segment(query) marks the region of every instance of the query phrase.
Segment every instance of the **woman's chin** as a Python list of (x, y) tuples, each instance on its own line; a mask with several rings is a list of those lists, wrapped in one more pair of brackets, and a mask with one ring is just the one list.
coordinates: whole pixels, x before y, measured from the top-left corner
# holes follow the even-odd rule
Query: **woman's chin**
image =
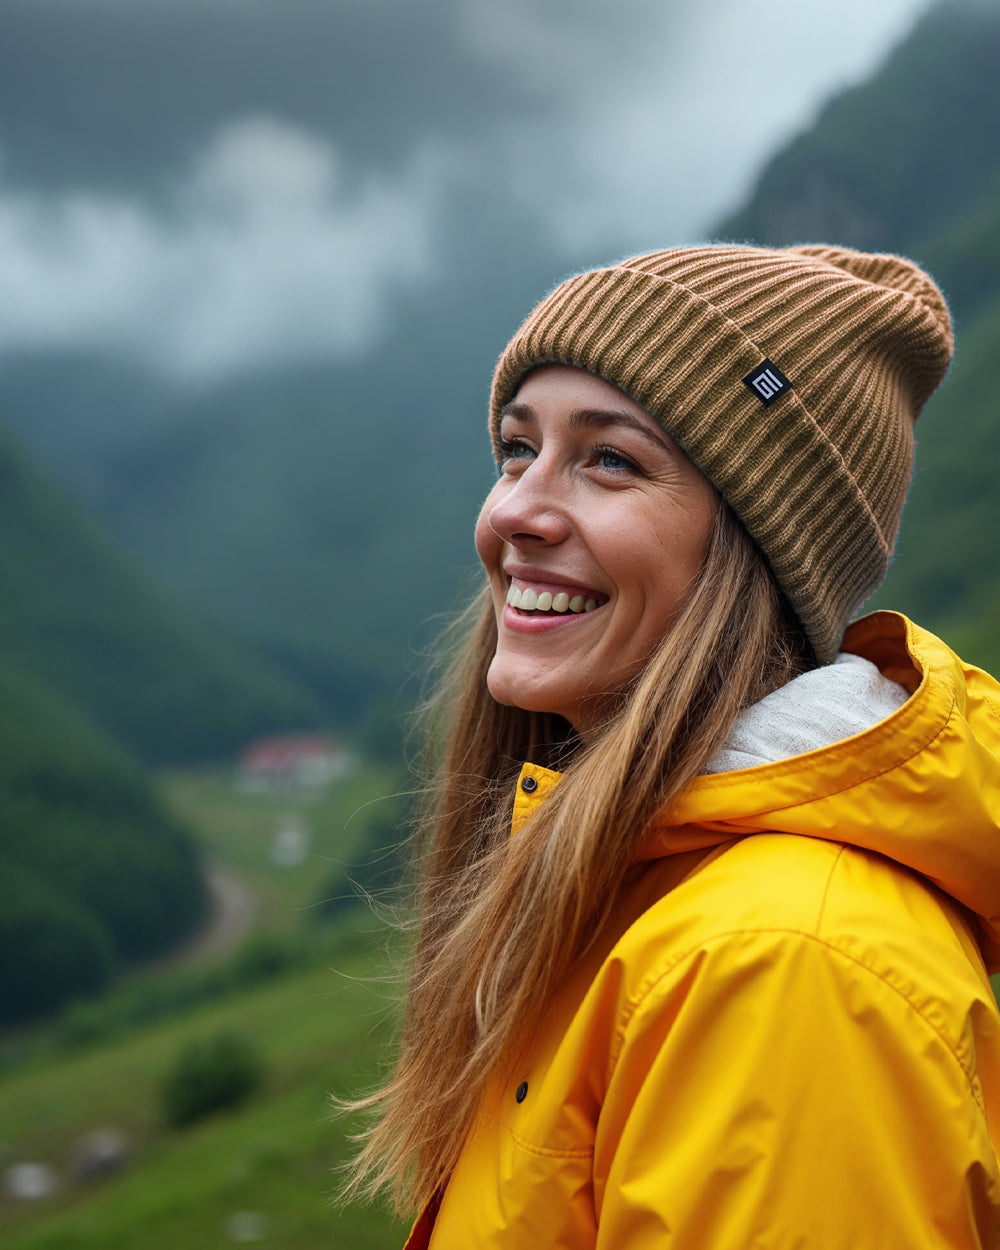
[(571, 721), (567, 708), (567, 699), (561, 695), (543, 675), (532, 676), (524, 667), (515, 665), (496, 657), (487, 675), (487, 687), (492, 698), (499, 704), (529, 712), (558, 714)]

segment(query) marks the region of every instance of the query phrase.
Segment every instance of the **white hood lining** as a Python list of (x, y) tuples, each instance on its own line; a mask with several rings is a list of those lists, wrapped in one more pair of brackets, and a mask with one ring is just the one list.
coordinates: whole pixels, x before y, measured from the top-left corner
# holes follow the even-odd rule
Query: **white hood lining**
[(897, 710), (910, 697), (901, 685), (883, 676), (875, 664), (859, 656), (841, 652), (834, 663), (800, 675), (739, 714), (721, 750), (706, 764), (705, 773), (729, 772), (775, 762), (828, 746), (868, 730)]

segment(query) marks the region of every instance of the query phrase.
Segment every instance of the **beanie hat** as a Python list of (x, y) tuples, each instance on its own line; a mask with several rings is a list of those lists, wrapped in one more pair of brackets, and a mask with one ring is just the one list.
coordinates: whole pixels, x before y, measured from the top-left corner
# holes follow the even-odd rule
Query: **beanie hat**
[(906, 258), (819, 245), (776, 249), (724, 245), (670, 250), (636, 257), (567, 279), (535, 308), (507, 346), (495, 370), (491, 396), (491, 427), (496, 451), (501, 413), (530, 369), (547, 362), (580, 367), (614, 384), (656, 418), (718, 489), (760, 548), (823, 664), (834, 660), (848, 619), (884, 577), (912, 470), (914, 420), (950, 365), (953, 341), (946, 301), (929, 276)]

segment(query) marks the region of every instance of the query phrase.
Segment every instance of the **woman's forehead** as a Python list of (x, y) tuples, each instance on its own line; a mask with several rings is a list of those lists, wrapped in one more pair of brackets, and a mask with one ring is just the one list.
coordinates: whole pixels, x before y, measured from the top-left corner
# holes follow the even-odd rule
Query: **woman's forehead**
[(536, 422), (539, 412), (559, 411), (572, 429), (608, 430), (617, 427), (631, 429), (673, 451), (684, 452), (662, 423), (622, 389), (600, 376), (574, 366), (555, 363), (537, 366), (524, 376), (513, 397), (500, 411), (500, 419), (509, 416), (528, 423)]

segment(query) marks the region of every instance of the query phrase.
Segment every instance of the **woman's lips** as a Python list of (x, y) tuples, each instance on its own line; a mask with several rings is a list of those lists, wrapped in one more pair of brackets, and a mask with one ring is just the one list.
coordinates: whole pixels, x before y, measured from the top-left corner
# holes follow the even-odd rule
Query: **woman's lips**
[(607, 596), (598, 591), (574, 583), (552, 582), (534, 578), (512, 577), (508, 590), (502, 616), (504, 625), (519, 632), (538, 632), (554, 627), (561, 627), (580, 620), (602, 607), (607, 601)]
[(502, 611), (502, 620), (504, 627), (515, 632), (526, 633), (538, 633), (547, 631), (569, 629), (591, 620), (594, 612), (599, 612), (601, 608), (596, 608), (589, 612), (574, 613), (570, 611), (561, 614), (553, 611), (523, 611), (506, 604)]

